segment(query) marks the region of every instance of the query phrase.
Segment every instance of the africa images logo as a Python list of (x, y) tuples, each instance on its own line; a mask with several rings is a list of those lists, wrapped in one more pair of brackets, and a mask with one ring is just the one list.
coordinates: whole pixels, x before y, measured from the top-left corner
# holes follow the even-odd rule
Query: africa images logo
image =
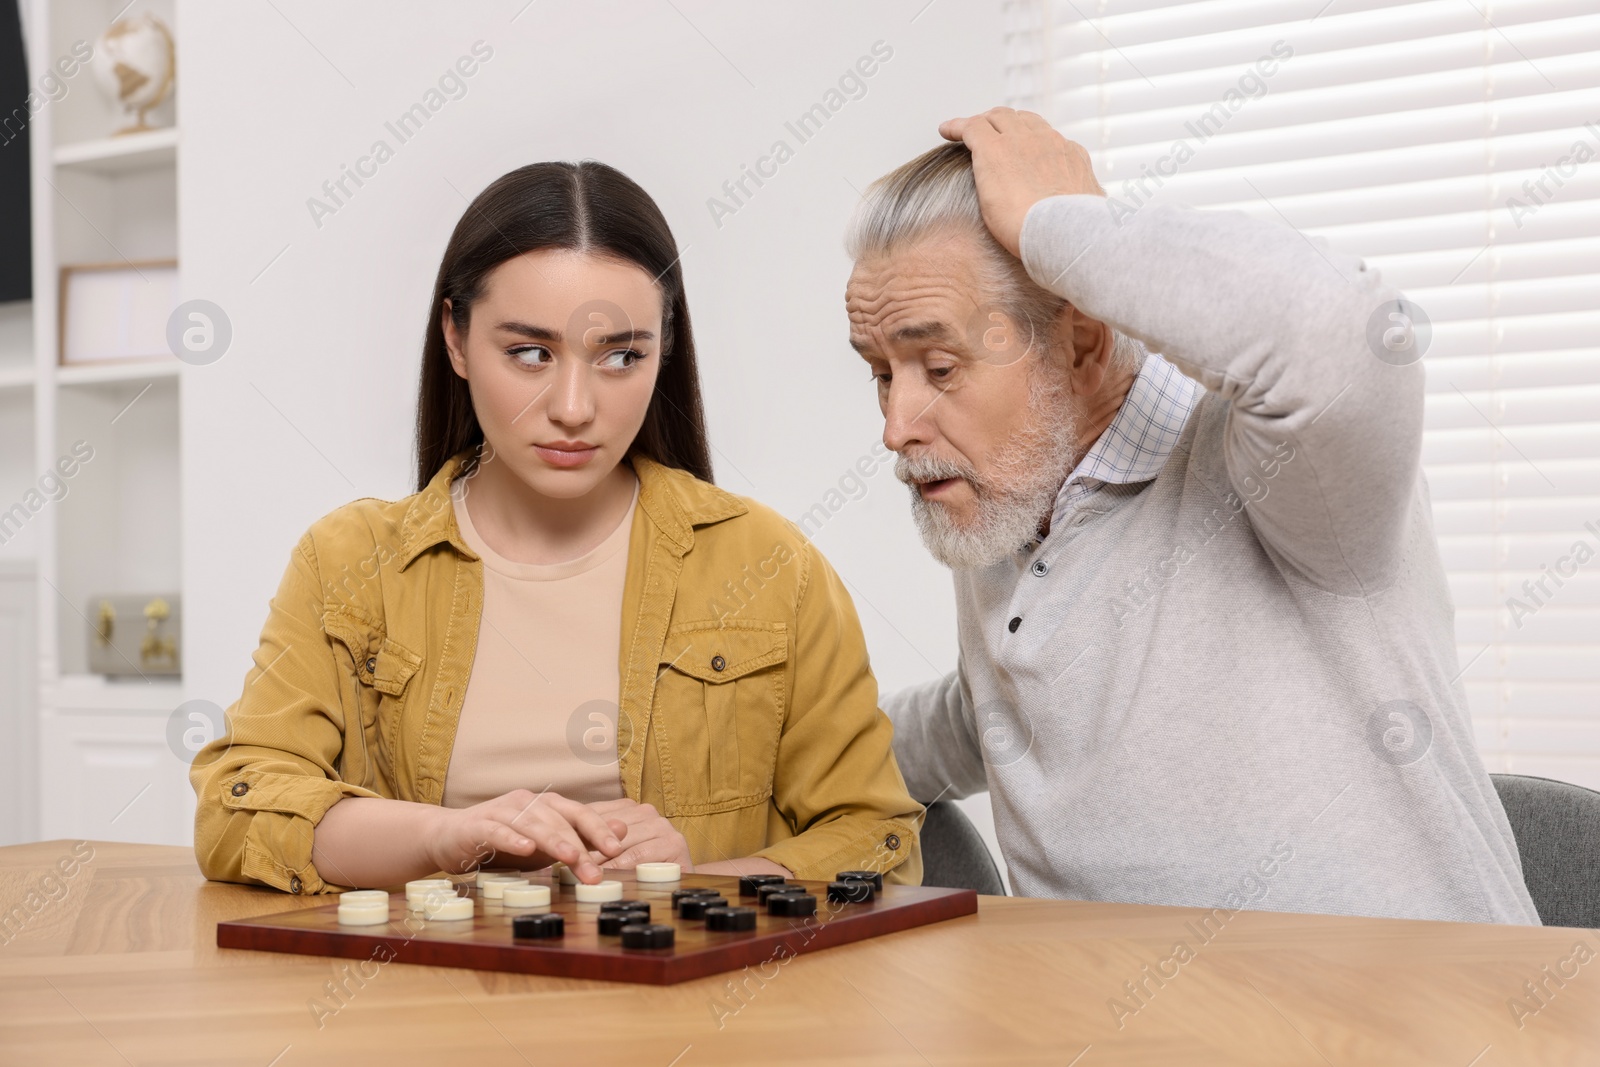
[(1430, 749), (1434, 731), (1431, 719), (1425, 710), (1415, 702), (1403, 698), (1380, 703), (1366, 722), (1366, 734), (1369, 747), (1379, 759), (1398, 767), (1408, 766), (1421, 760)]

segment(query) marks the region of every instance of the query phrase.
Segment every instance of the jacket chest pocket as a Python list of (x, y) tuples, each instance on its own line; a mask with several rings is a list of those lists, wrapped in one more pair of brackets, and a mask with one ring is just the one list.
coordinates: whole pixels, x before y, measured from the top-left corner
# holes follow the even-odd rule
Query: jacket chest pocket
[(788, 645), (786, 624), (744, 621), (722, 625), (712, 622), (682, 624), (671, 629), (665, 642), (655, 694), (653, 721), (663, 765), (664, 792), (672, 815), (697, 815), (744, 807), (767, 801), (772, 791), (778, 747), (786, 712), (785, 669)]
[(395, 766), (394, 755), (408, 694), (417, 687), (409, 684), (424, 662), (421, 657), (368, 624), (341, 614), (330, 613), (324, 617), (325, 630), (350, 654), (348, 673), (341, 671), (346, 691), (361, 724), (357, 730), (349, 714), (352, 705), (340, 700), (347, 710), (339, 767), (342, 780), (369, 787), (376, 768)]

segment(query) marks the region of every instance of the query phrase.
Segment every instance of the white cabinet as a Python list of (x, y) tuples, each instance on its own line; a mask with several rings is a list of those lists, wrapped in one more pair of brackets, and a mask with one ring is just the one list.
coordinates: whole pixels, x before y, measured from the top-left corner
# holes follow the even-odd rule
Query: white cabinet
[(40, 719), (41, 784), (40, 837), (156, 843), (181, 845), (192, 843), (193, 794), (187, 778), (188, 764), (174, 753), (167, 740), (170, 712), (181, 702), (180, 688), (176, 683), (114, 684), (85, 680), (55, 687), (47, 695), (48, 705)]

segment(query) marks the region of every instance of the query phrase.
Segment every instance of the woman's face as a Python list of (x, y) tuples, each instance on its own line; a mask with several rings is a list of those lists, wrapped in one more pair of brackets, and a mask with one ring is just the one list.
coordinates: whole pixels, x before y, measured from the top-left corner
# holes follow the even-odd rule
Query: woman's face
[(632, 263), (570, 250), (546, 249), (514, 257), (490, 271), (465, 333), (456, 330), (447, 309), (442, 312), (442, 325), (454, 370), (468, 381), (472, 403), (491, 453), (535, 492), (549, 497), (569, 499), (586, 495), (616, 469), (643, 424), (659, 370), (663, 308), (661, 294), (650, 275)]

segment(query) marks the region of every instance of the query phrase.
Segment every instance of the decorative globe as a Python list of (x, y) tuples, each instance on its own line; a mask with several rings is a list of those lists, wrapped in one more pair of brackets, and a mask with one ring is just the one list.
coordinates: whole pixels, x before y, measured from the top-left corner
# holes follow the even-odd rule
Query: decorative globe
[(143, 13), (113, 22), (97, 40), (95, 57), (92, 63), (96, 80), (106, 94), (122, 111), (129, 124), (116, 132), (120, 135), (152, 129), (146, 121), (146, 113), (164, 101), (172, 92), (175, 66), (173, 38), (167, 26), (153, 14)]

